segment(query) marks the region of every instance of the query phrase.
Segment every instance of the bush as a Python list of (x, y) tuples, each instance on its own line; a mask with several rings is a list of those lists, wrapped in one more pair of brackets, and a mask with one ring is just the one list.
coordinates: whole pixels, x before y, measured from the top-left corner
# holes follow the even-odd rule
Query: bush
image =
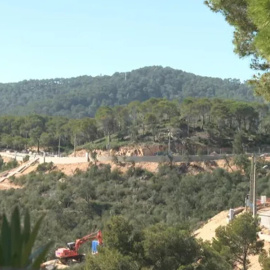
[(23, 162), (25, 162), (29, 161), (30, 156), (28, 155), (27, 155), (23, 158)]
[(4, 170), (9, 170), (14, 168), (18, 166), (19, 165), (17, 161), (17, 160), (14, 159), (5, 164), (4, 168), (2, 167)]
[(52, 170), (54, 166), (53, 162), (48, 163), (44, 162), (46, 163), (39, 164), (37, 168), (37, 171), (40, 172), (44, 172)]
[(112, 162), (116, 165), (119, 163), (118, 158), (116, 155), (113, 155), (112, 158)]

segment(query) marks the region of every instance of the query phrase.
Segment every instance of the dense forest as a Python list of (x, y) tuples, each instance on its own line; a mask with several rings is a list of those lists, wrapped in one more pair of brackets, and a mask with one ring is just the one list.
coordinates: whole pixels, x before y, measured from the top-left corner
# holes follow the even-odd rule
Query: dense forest
[(31, 80), (14, 83), (10, 83), (0, 84), (0, 115), (24, 115), (36, 113), (36, 114), (64, 116), (74, 118), (93, 117), (97, 109), (101, 106), (113, 106), (127, 104), (135, 100), (142, 102), (152, 98), (166, 98), (171, 100), (175, 99), (181, 102), (186, 97), (211, 97), (241, 100), (248, 101), (254, 101), (255, 99), (251, 88), (235, 79), (223, 79), (197, 76), (193, 74), (167, 67), (155, 66), (138, 69), (125, 73), (116, 73), (111, 76), (99, 76), (95, 77), (87, 76), (65, 79), (60, 78), (44, 80)]
[(167, 145), (170, 139), (171, 152), (181, 154), (208, 154), (211, 148), (226, 149), (227, 153), (231, 152), (236, 143), (241, 146), (236, 153), (248, 151), (267, 151), (269, 145), (270, 117), (268, 105), (260, 103), (217, 99), (197, 98), (187, 98), (181, 103), (175, 100), (159, 99), (153, 98), (144, 102), (134, 101), (127, 105), (111, 107), (105, 106), (98, 108), (94, 118), (85, 117), (80, 119), (70, 119), (65, 117), (36, 115), (24, 116), (0, 116), (0, 145), (1, 149), (25, 150), (34, 146), (37, 150), (41, 147), (43, 151), (67, 153), (74, 149), (85, 148), (89, 150), (98, 149), (113, 149), (117, 150), (120, 146), (141, 143)]

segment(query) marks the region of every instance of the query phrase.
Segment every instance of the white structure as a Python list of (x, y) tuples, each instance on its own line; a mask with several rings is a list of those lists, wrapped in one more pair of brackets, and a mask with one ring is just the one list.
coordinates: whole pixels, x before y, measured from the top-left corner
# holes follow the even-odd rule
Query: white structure
[(228, 218), (229, 222), (231, 222), (233, 220), (234, 216), (234, 209), (230, 209), (229, 211)]
[(260, 225), (265, 227), (266, 228), (270, 230), (270, 211), (269, 209), (264, 211), (262, 210), (258, 211), (258, 215), (260, 219)]
[(261, 204), (265, 204), (266, 202), (266, 197), (267, 196), (263, 195), (261, 197)]

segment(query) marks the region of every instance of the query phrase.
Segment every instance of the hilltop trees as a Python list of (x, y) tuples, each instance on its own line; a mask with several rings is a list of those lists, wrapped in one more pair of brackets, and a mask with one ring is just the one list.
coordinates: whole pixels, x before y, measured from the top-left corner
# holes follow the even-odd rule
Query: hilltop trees
[(245, 148), (253, 146), (262, 142), (266, 145), (268, 141), (267, 135), (270, 129), (270, 119), (268, 106), (257, 103), (251, 103), (229, 100), (198, 98), (187, 98), (181, 103), (164, 99), (152, 98), (145, 102), (133, 102), (126, 106), (119, 106), (113, 107), (103, 106), (98, 109), (95, 118), (84, 117), (79, 119), (69, 119), (65, 117), (53, 117), (37, 115), (23, 116), (8, 116), (0, 117), (0, 147), (21, 150), (31, 147), (41, 148), (46, 151), (54, 151), (63, 152), (82, 145), (89, 149), (99, 148), (103, 149), (114, 148), (132, 142), (157, 142), (164, 145), (168, 145), (168, 136), (170, 132), (171, 145), (174, 152), (188, 152), (188, 154), (194, 154), (210, 145), (220, 148), (225, 147), (232, 147), (235, 135), (240, 132), (245, 140)]
[(34, 145), (36, 142), (37, 148), (37, 152), (39, 152), (40, 140), (41, 134), (42, 134), (44, 130), (45, 120), (43, 117), (37, 115), (33, 115), (28, 117), (25, 125), (26, 125), (25, 129), (29, 131), (29, 133), (28, 135), (33, 142)]
[(111, 76), (99, 76), (95, 77), (87, 76), (82, 76), (75, 78), (62, 79), (59, 78), (47, 80), (35, 80), (23, 81), (18, 83), (0, 84), (0, 115), (23, 115), (36, 114), (76, 118), (93, 117), (99, 107), (112, 107), (122, 105), (126, 105), (131, 102), (136, 101), (143, 102), (151, 98), (163, 98), (181, 101), (187, 97), (211, 97), (230, 98), (240, 100), (255, 101), (251, 88), (235, 79), (223, 79), (196, 76), (196, 75), (173, 69), (168, 67), (164, 68), (160, 66), (154, 66), (152, 67), (146, 67), (126, 73), (126, 80), (124, 73), (116, 73)]
[(239, 132), (235, 134), (233, 144), (233, 150), (234, 154), (241, 155), (239, 154), (244, 154), (243, 139), (243, 134), (240, 132)]

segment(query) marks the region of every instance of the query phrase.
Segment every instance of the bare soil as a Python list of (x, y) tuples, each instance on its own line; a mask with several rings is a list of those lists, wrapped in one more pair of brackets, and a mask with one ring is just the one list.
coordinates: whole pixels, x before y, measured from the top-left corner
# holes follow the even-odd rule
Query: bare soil
[(44, 270), (51, 269), (63, 269), (68, 268), (68, 266), (63, 264), (57, 259), (55, 260), (51, 260), (46, 262), (41, 265), (40, 269)]
[(7, 179), (6, 180), (0, 183), (0, 190), (6, 190), (14, 188), (13, 189), (23, 188), (20, 186), (16, 185), (12, 183)]
[(212, 241), (212, 237), (213, 239), (215, 236), (215, 230), (220, 226), (226, 226), (228, 223), (227, 214), (228, 216), (228, 212), (227, 210), (221, 212), (212, 218), (207, 221), (202, 227), (194, 232), (195, 237), (199, 239), (200, 238), (204, 240), (204, 241), (209, 240), (207, 241)]

